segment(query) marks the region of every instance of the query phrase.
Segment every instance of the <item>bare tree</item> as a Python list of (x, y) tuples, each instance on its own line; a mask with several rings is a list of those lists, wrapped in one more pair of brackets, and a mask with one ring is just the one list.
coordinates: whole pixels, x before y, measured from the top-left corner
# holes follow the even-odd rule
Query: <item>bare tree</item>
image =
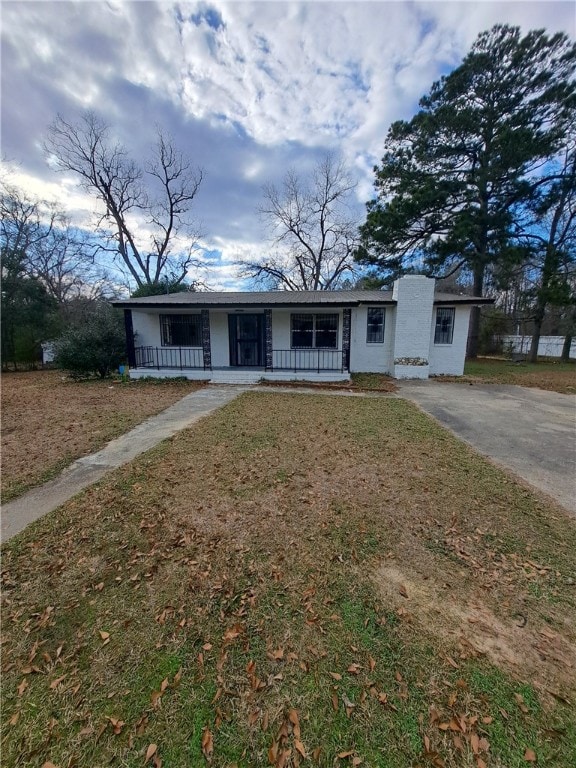
[(3, 258), (18, 258), (23, 273), (39, 280), (49, 294), (60, 306), (78, 296), (99, 295), (107, 279), (104, 268), (96, 263), (95, 256), (98, 246), (86, 233), (72, 226), (69, 219), (57, 204), (36, 198), (20, 189), (4, 175), (0, 181), (0, 240)]
[[(72, 172), (80, 177), (82, 186), (102, 203), (105, 209), (98, 223), (108, 235), (113, 244), (112, 250), (138, 287), (156, 284), (168, 275), (176, 284), (184, 279), (189, 268), (195, 266), (194, 251), (199, 234), (190, 217), (190, 209), (201, 184), (202, 170), (192, 168), (190, 161), (174, 147), (172, 141), (159, 129), (151, 160), (141, 167), (129, 157), (127, 149), (112, 138), (110, 125), (89, 111), (77, 123), (69, 122), (59, 115), (50, 127), (45, 149), (61, 170)], [(151, 233), (146, 245), (137, 234), (143, 224)], [(175, 246), (180, 237), (186, 244)]]
[(57, 217), (57, 213), (55, 209), (47, 204), (43, 205), (38, 201), (25, 194), (3, 174), (0, 180), (0, 242), (3, 254), (19, 254), (22, 259), (26, 258), (30, 251), (50, 233)]
[(335, 290), (347, 274), (353, 273), (353, 253), (357, 245), (358, 221), (351, 215), (349, 201), (355, 186), (342, 162), (329, 155), (314, 168), (309, 179), (302, 179), (295, 170), (288, 170), (280, 190), (271, 184), (264, 187), (265, 204), (259, 209), (273, 234), (274, 255), (240, 265), (240, 277), (251, 278), (257, 282), (286, 290)]
[(551, 306), (569, 307), (575, 304), (574, 283), (576, 272), (576, 140), (573, 131), (568, 137), (562, 153), (550, 163), (546, 174), (541, 180), (538, 194), (527, 207), (525, 220), (519, 227), (518, 239), (527, 253), (525, 268), (533, 283), (533, 287), (527, 291), (532, 304), (533, 331), (529, 359), (536, 363), (542, 326), (547, 310)]

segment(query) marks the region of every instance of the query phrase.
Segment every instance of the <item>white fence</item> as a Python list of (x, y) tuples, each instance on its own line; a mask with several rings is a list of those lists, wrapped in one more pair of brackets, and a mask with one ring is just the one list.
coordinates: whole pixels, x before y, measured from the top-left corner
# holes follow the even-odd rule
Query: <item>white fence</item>
[[(564, 336), (541, 336), (538, 348), (538, 355), (545, 357), (555, 357), (559, 358), (561, 356), (564, 340)], [(531, 336), (521, 335), (504, 335), (500, 337), (503, 342), (504, 350), (519, 354), (528, 354), (531, 346)], [(570, 352), (570, 359), (576, 359), (576, 339), (572, 341)]]

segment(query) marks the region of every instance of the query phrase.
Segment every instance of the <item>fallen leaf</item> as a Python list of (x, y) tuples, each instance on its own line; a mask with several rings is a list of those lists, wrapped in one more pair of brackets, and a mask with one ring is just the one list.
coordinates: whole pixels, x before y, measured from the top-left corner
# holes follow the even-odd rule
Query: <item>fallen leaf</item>
[(330, 672), (329, 673), (329, 674), (334, 680), (338, 681), (342, 680), (342, 675), (338, 673)]
[(361, 669), (361, 665), (357, 663), (354, 663), (349, 666), (347, 670), (349, 673), (357, 675), (359, 673)]
[(307, 758), (307, 754), (305, 748), (303, 744), (299, 739), (295, 739), (294, 741), (294, 745), (296, 749), (301, 755), (305, 760)]
[(59, 684), (65, 679), (66, 675), (60, 676), (62, 677), (57, 678), (51, 682), (49, 687), (53, 690), (56, 689)]
[(242, 630), (242, 625), (237, 624), (232, 627), (227, 629), (223, 637), (223, 641), (230, 641), (235, 639), (241, 634)]
[(376, 664), (376, 660), (371, 656), (369, 656), (369, 667), (371, 672), (374, 671)]
[(42, 766), (42, 768), (57, 768), (59, 767), (50, 761), (46, 761)]
[(354, 754), (354, 750), (350, 750), (348, 751), (344, 751), (337, 754), (337, 758), (343, 759), (351, 756)]
[(125, 724), (125, 722), (115, 718), (109, 716), (107, 718), (110, 722), (113, 728), (114, 735), (118, 735), (121, 733), (122, 729)]
[(470, 735), (470, 744), (472, 748), (474, 754), (477, 755), (479, 751), (479, 738), (477, 734), (473, 732)]
[(213, 749), (213, 736), (208, 727), (205, 727), (202, 735), (201, 746), (202, 752), (209, 763), (212, 759)]
[(409, 597), (407, 589), (405, 585), (403, 584), (401, 584), (399, 588), (399, 591), (402, 596), (406, 598), (408, 598)]
[(531, 749), (527, 748), (524, 754), (524, 759), (528, 762), (536, 762), (537, 758), (535, 752)]
[(110, 637), (110, 633), (100, 630), (99, 633), (102, 640), (106, 640)]
[(268, 750), (268, 760), (270, 765), (275, 765), (278, 757), (278, 743), (274, 740), (270, 746)]
[(148, 746), (145, 757), (145, 762), (149, 762), (152, 757), (156, 754), (157, 750), (157, 745), (154, 743), (152, 743)]
[(21, 682), (19, 686), (17, 688), (18, 696), (22, 696), (25, 690), (28, 686), (28, 683), (25, 677)]
[(459, 669), (459, 665), (457, 664), (453, 658), (447, 655), (446, 657), (445, 657), (449, 664), (456, 669)]
[(16, 725), (18, 721), (20, 716), (20, 711), (16, 711), (12, 716), (9, 721), (10, 726), (14, 726)]

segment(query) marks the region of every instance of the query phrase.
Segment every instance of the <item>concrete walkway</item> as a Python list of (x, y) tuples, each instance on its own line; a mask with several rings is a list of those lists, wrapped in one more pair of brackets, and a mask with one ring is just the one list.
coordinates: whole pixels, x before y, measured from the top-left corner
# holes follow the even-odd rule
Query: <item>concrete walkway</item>
[(99, 451), (76, 461), (53, 480), (28, 492), (2, 507), (1, 532), (1, 541), (6, 541), (21, 531), (29, 524), (55, 509), (85, 488), (97, 482), (109, 472), (127, 463), (172, 435), (196, 422), (203, 417), (234, 399), (250, 387), (235, 386), (209, 386), (188, 395), (161, 413), (144, 421), (128, 433), (112, 441)]
[(412, 401), (459, 437), (479, 451), (551, 497), (572, 514), (576, 516), (576, 396), (517, 386), (506, 385), (441, 383), (429, 380), (399, 382), (398, 395)]

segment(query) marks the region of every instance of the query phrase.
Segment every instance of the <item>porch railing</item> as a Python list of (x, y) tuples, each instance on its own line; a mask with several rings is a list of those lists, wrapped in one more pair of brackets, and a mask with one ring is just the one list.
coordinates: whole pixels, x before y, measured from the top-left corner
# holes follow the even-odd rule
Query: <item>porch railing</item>
[[(266, 369), (270, 371), (314, 371), (319, 373), (323, 371), (347, 371), (349, 367), (349, 353), (343, 354), (342, 350), (313, 349), (272, 350), (272, 365)], [(135, 348), (135, 368), (154, 369), (198, 369), (205, 370), (203, 350), (201, 348), (140, 346)]]
[(159, 369), (166, 368), (183, 370), (186, 369), (205, 369), (203, 352), (202, 348), (171, 347), (163, 347), (141, 346), (135, 348), (135, 352), (136, 368), (154, 368)]
[(272, 365), (268, 370), (312, 371), (338, 371), (342, 372), (348, 369), (348, 353), (343, 355), (342, 350), (314, 349), (289, 349), (285, 350), (272, 350)]

